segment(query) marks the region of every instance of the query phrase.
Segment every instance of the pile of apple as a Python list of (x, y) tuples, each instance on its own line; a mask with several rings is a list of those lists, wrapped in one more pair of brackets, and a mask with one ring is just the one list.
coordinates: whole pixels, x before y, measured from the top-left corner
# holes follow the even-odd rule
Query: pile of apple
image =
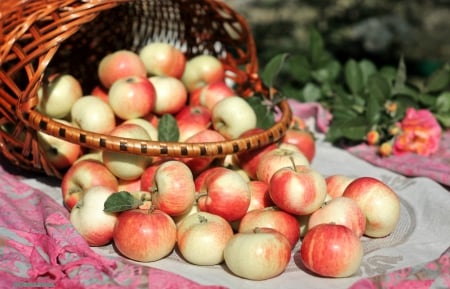
[[(307, 269), (322, 276), (337, 277), (350, 276), (358, 270), (363, 256), (362, 238), (378, 238), (387, 236), (394, 230), (399, 220), (400, 204), (397, 194), (384, 183), (372, 177), (352, 178), (338, 174), (325, 177), (310, 166), (315, 153), (314, 139), (301, 119), (294, 117), (290, 128), (280, 141), (258, 149), (224, 157), (182, 158), (165, 158), (104, 151), (89, 150), (38, 131), (40, 145), (46, 152), (48, 160), (57, 168), (66, 170), (61, 183), (63, 202), (69, 211), (72, 224), (91, 246), (102, 246), (113, 242), (119, 254), (136, 261), (151, 262), (166, 257), (176, 248), (186, 262), (204, 266), (223, 264), (235, 275), (252, 280), (264, 280), (281, 274), (289, 263), (295, 250), (299, 250), (302, 261)], [(257, 116), (247, 101), (237, 95), (231, 86), (226, 83), (224, 69), (221, 62), (213, 56), (201, 55), (187, 60), (181, 50), (169, 44), (153, 43), (145, 46), (137, 53), (123, 50), (104, 56), (98, 67), (99, 83), (89, 95), (84, 95), (78, 81), (69, 74), (55, 76), (39, 90), (39, 109), (42, 113), (67, 124), (86, 130), (120, 137), (147, 140), (160, 140), (161, 134), (172, 133), (160, 125), (164, 117), (172, 116), (176, 124), (176, 140), (186, 142), (215, 142), (258, 133)]]

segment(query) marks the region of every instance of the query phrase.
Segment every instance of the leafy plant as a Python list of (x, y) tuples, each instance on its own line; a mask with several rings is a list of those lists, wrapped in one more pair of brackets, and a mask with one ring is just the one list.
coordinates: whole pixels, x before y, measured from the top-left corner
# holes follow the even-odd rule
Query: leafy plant
[[(391, 138), (390, 128), (403, 118), (408, 107), (429, 109), (434, 115), (444, 129), (450, 128), (450, 65), (448, 64), (436, 71), (428, 79), (408, 79), (407, 70), (402, 58), (397, 67), (387, 66), (379, 68), (372, 61), (365, 59), (359, 60), (351, 59), (341, 62), (325, 49), (322, 36), (314, 28), (310, 32), (308, 49), (289, 56), (283, 55), (285, 65), (278, 72), (278, 79), (284, 80), (279, 84), (280, 95), (284, 95), (302, 102), (319, 102), (334, 115), (325, 139), (335, 144), (346, 145), (363, 142), (368, 132), (374, 130), (379, 133), (381, 141)], [(272, 84), (273, 75), (269, 77), (263, 73), (263, 79)], [(272, 68), (271, 73), (277, 72)]]

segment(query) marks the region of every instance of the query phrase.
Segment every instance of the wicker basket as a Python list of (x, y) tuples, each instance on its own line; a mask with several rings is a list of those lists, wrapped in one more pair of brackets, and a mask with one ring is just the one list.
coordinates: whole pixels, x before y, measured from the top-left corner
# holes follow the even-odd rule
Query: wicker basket
[(210, 54), (219, 57), (226, 67), (226, 77), (234, 81), (241, 96), (248, 97), (256, 92), (268, 94), (259, 78), (255, 44), (246, 21), (223, 2), (206, 0), (23, 0), (0, 0), (0, 152), (15, 165), (28, 170), (43, 172), (47, 175), (61, 177), (63, 173), (50, 165), (38, 144), (36, 132), (40, 131), (90, 148), (146, 155), (178, 157), (221, 156), (253, 149), (266, 145), (281, 138), (289, 125), (292, 114), (286, 102), (280, 104), (281, 120), (268, 130), (254, 136), (214, 143), (176, 143), (127, 139), (88, 132), (64, 125), (40, 114), (35, 108), (38, 102), (37, 91), (48, 75), (54, 72), (69, 72), (80, 80), (84, 89), (88, 90), (97, 82), (95, 69), (102, 56), (119, 49), (130, 49), (136, 51), (145, 44), (156, 41), (171, 43), (183, 49), (187, 57), (203, 54)]

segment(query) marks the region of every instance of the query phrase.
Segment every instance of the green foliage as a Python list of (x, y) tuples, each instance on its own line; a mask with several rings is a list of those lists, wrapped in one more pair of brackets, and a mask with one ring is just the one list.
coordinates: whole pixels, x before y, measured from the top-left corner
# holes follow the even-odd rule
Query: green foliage
[(376, 129), (380, 134), (381, 138), (389, 138), (388, 131), (391, 126), (403, 118), (408, 107), (429, 109), (435, 116), (441, 125), (445, 129), (450, 127), (450, 64), (436, 71), (426, 79), (416, 80), (409, 80), (406, 67), (404, 62), (401, 58), (397, 67), (386, 66), (378, 67), (372, 61), (365, 59), (359, 60), (351, 59), (341, 62), (335, 58), (325, 49), (322, 36), (313, 28), (310, 32), (310, 44), (307, 51), (301, 51), (288, 57), (283, 55), (288, 60), (280, 73), (282, 81), (279, 88), (287, 97), (303, 102), (319, 102), (332, 113), (333, 117), (326, 139), (334, 143), (355, 143), (363, 141), (368, 131)]
[(163, 114), (158, 123), (158, 139), (159, 141), (168, 142), (177, 142), (179, 138), (179, 130), (178, 125), (173, 115), (169, 114)]

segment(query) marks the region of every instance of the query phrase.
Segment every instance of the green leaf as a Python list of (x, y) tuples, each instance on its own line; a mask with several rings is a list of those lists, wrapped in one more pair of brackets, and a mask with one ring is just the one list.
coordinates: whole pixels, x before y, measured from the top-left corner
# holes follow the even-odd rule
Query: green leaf
[(371, 125), (377, 124), (379, 120), (381, 115), (382, 105), (380, 105), (380, 100), (374, 97), (369, 97), (367, 101), (366, 109), (365, 113), (367, 121)]
[(311, 72), (312, 77), (317, 81), (321, 83), (324, 83), (334, 81), (339, 75), (341, 68), (341, 64), (337, 61), (334, 60), (327, 62), (324, 66), (318, 69)]
[(450, 82), (450, 74), (448, 70), (444, 69), (442, 69), (435, 71), (428, 79), (426, 85), (426, 91), (429, 92), (435, 92), (444, 90), (449, 84)]
[(437, 98), (434, 96), (429, 94), (423, 93), (421, 94), (419, 94), (419, 102), (423, 105), (427, 107), (433, 107), (435, 104)]
[(437, 97), (436, 102), (437, 111), (440, 112), (445, 112), (450, 113), (450, 91), (447, 91), (442, 93)]
[(435, 114), (435, 116), (439, 123), (446, 129), (450, 128), (450, 115), (447, 111), (447, 113), (439, 113)]
[(158, 140), (164, 142), (177, 142), (179, 139), (179, 130), (178, 125), (173, 115), (169, 114), (163, 114), (158, 123)]
[(387, 80), (379, 74), (373, 74), (373, 75), (369, 77), (367, 84), (369, 92), (369, 97), (381, 101), (388, 99), (390, 96), (390, 86)]
[(327, 133), (326, 139), (331, 142), (334, 143), (339, 140), (343, 138), (354, 141), (361, 141), (364, 139), (367, 132), (369, 128), (368, 124), (366, 124), (364, 118), (358, 117), (351, 120), (345, 121), (333, 121)]
[(348, 87), (353, 95), (359, 94), (362, 90), (363, 88), (363, 75), (360, 67), (356, 61), (352, 59), (351, 59), (346, 62), (345, 67), (345, 80)]
[(292, 77), (297, 81), (301, 82), (305, 82), (309, 81), (310, 77), (310, 72), (311, 70), (310, 65), (307, 59), (304, 55), (294, 55), (289, 57), (289, 61), (287, 63), (286, 68), (291, 77)]
[(403, 58), (401, 58), (398, 66), (394, 82), (393, 90), (393, 94), (396, 94), (400, 92), (405, 86), (407, 77), (407, 73), (405, 64)]
[(135, 198), (134, 198), (132, 194), (126, 191), (120, 191), (109, 196), (105, 202), (104, 205), (104, 211), (113, 213), (116, 212), (120, 212), (128, 210), (137, 208), (143, 203), (142, 201)]
[(312, 83), (307, 83), (309, 84), (306, 84), (302, 92), (303, 92), (303, 95), (306, 102), (314, 102), (318, 101), (321, 97), (321, 92), (320, 88), (316, 85)]
[(372, 62), (369, 60), (364, 59), (359, 62), (359, 64), (363, 77), (363, 84), (367, 84), (370, 77), (377, 72), (377, 69), (373, 62)]
[(324, 53), (324, 42), (322, 37), (320, 33), (315, 29), (311, 29), (310, 31), (309, 38), (309, 57), (314, 67), (315, 67), (320, 64), (322, 57)]
[(261, 78), (264, 84), (269, 88), (274, 87), (275, 82), (288, 56), (288, 53), (285, 53), (277, 55), (270, 60), (264, 68), (261, 74)]
[(274, 118), (274, 114), (271, 110), (267, 105), (263, 104), (260, 97), (253, 96), (248, 98), (247, 97), (247, 101), (253, 109), (254, 110), (257, 117), (257, 127), (264, 129), (267, 129), (273, 126), (275, 122)]

